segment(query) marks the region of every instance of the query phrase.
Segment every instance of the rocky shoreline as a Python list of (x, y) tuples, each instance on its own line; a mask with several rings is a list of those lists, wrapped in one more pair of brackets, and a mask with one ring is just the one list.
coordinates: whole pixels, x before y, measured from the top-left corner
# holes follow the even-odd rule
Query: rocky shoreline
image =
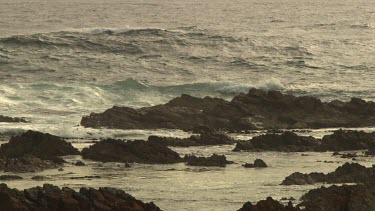
[(253, 88), (247, 94), (241, 93), (234, 97), (230, 102), (223, 99), (210, 97), (200, 98), (185, 95), (175, 98), (163, 105), (159, 105), (137, 109), (126, 107), (121, 107), (115, 106), (101, 113), (92, 113), (88, 116), (83, 117), (81, 121), (81, 126), (96, 128), (139, 129), (154, 129), (159, 128), (191, 130), (196, 127), (200, 127), (204, 126), (212, 129), (221, 130), (241, 130), (264, 129), (295, 129), (341, 127), (354, 127), (375, 126), (375, 103), (371, 101), (367, 102), (358, 98), (353, 98), (348, 102), (343, 102), (338, 100), (334, 100), (330, 102), (323, 102), (319, 99), (308, 96), (297, 97), (292, 95), (282, 93), (278, 91), (265, 91)]
[[(120, 162), (125, 163), (125, 167), (131, 167), (130, 163), (163, 164), (184, 163), (188, 166), (225, 167), (229, 164), (239, 165), (229, 160), (223, 155), (214, 154), (209, 157), (200, 157), (193, 155), (187, 155), (183, 157), (166, 146), (182, 147), (232, 144), (237, 143), (234, 152), (241, 151), (238, 146), (247, 147), (245, 151), (294, 151), (298, 152), (334, 150), (341, 151), (350, 150), (367, 149), (371, 150), (375, 139), (374, 133), (366, 133), (362, 131), (352, 131), (338, 130), (318, 140), (312, 137), (300, 136), (292, 132), (271, 133), (257, 136), (248, 141), (235, 141), (224, 134), (206, 130), (197, 136), (193, 135), (188, 138), (169, 138), (150, 136), (148, 141), (138, 140), (133, 141), (108, 139), (97, 142), (80, 152), (60, 137), (34, 131), (29, 131), (11, 138), (8, 143), (2, 144), (0, 148), (1, 162), (1, 170), (12, 173), (27, 172), (37, 172), (52, 168), (63, 168), (65, 161), (59, 156), (72, 155), (81, 155), (83, 158), (103, 162)], [(359, 185), (349, 186), (332, 186), (328, 188), (318, 188), (310, 191), (303, 196), (299, 204), (280, 202), (270, 198), (254, 203), (246, 202), (240, 210), (249, 210), (274, 211), (285, 210), (289, 211), (300, 210), (327, 210), (341, 210), (335, 206), (359, 206), (348, 210), (360, 210), (366, 208), (375, 208), (372, 203), (363, 205), (354, 200), (363, 200), (359, 198), (353, 198), (350, 205), (327, 204), (330, 199), (340, 197), (344, 198), (353, 197), (346, 192), (351, 191), (356, 194), (364, 194), (370, 200), (375, 200), (370, 193), (374, 189), (368, 185), (375, 178), (374, 167), (367, 168), (357, 163), (346, 163), (332, 172), (327, 174), (314, 172), (307, 174), (296, 172), (286, 177), (280, 185), (309, 185), (317, 183), (337, 184), (350, 183), (355, 183)], [(127, 194), (120, 190), (112, 189), (81, 189), (78, 193), (68, 188), (60, 188), (47, 184), (42, 187), (33, 188), (22, 191), (13, 190), (2, 184), (0, 188), (0, 199), (9, 210), (20, 207), (24, 210), (41, 210), (46, 205), (40, 202), (51, 199), (43, 199), (44, 195), (33, 196), (29, 194), (43, 193), (54, 194), (54, 200), (63, 200), (58, 204), (51, 200), (48, 210), (66, 210), (68, 206), (70, 210), (88, 210), (96, 206), (100, 206), (105, 210), (161, 210), (156, 205), (144, 203), (131, 197), (121, 198)], [(262, 160), (257, 158), (253, 163), (247, 163), (242, 166), (246, 168), (264, 168), (269, 166)], [(6, 181), (23, 180), (18, 175), (1, 175), (0, 180)], [(111, 207), (106, 198), (109, 193), (111, 202), (119, 200), (123, 205), (118, 206), (131, 206), (125, 208)], [(105, 195), (105, 200), (102, 197), (91, 199), (92, 195), (84, 195), (89, 192)], [(326, 197), (325, 201), (314, 199), (315, 195), (322, 195)], [(78, 161), (75, 166), (85, 166), (84, 162)], [(35, 180), (46, 180), (44, 176), (38, 176)], [(334, 155), (346, 155), (351, 153), (341, 154), (335, 151)], [(95, 176), (86, 176), (93, 179), (101, 177)], [(39, 197), (32, 199), (32, 204), (29, 203), (31, 197)], [(132, 202), (122, 202), (131, 198)]]

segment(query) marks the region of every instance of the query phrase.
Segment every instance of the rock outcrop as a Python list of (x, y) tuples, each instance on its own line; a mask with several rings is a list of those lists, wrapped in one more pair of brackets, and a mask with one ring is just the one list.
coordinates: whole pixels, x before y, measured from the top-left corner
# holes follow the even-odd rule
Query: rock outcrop
[(258, 89), (252, 89), (246, 94), (240, 93), (230, 101), (212, 97), (198, 98), (187, 95), (183, 95), (172, 100), (164, 105), (160, 105), (135, 109), (127, 107), (114, 107), (107, 110), (102, 113), (92, 113), (88, 116), (82, 118), (81, 125), (88, 127), (98, 128), (102, 127), (124, 129), (149, 129), (162, 128), (191, 130), (196, 127), (202, 126), (206, 126), (212, 129), (235, 130), (289, 128), (317, 128), (340, 127), (352, 127), (375, 126), (375, 103), (355, 98), (348, 102), (343, 102), (336, 100), (329, 102), (322, 102), (317, 98), (306, 96), (298, 97), (276, 91), (270, 91), (266, 92)]
[(1, 210), (5, 210), (10, 211), (14, 210), (31, 211), (37, 211), (41, 210), (50, 211), (67, 211), (65, 210), (74, 211), (109, 210), (156, 211), (160, 211), (161, 209), (151, 202), (149, 203), (145, 203), (137, 199), (121, 190), (112, 188), (101, 188), (97, 189), (87, 188), (81, 188), (78, 193), (75, 190), (65, 187), (61, 189), (58, 187), (52, 185), (46, 184), (41, 187), (30, 188), (23, 191), (8, 188), (6, 184), (0, 184), (0, 198)]
[(359, 150), (368, 149), (370, 144), (375, 143), (375, 132), (371, 133), (367, 133), (363, 131), (357, 131), (343, 130), (339, 129), (341, 130), (335, 130), (333, 134), (327, 135), (326, 135), (322, 138), (322, 142), (318, 149), (318, 151), (338, 151)]
[(231, 161), (228, 161), (225, 156), (226, 155), (220, 155), (214, 154), (210, 157), (198, 157), (194, 155), (185, 155), (184, 159), (186, 163), (186, 165), (195, 166), (211, 166), (224, 167), (228, 164), (232, 164), (235, 162)]
[(292, 203), (288, 203), (288, 205), (286, 206), (275, 200), (270, 197), (269, 196), (266, 200), (262, 200), (253, 205), (251, 202), (247, 202), (243, 205), (244, 206), (237, 211), (299, 211), (302, 210), (298, 208), (293, 206)]
[(308, 137), (300, 136), (292, 132), (288, 132), (288, 131), (281, 134), (269, 134), (257, 136), (248, 141), (238, 141), (233, 151), (279, 151), (296, 152), (313, 151), (320, 145), (320, 141), (312, 137)]
[(27, 172), (33, 172), (42, 171), (46, 169), (57, 168), (63, 164), (64, 160), (58, 156), (73, 155), (77, 155), (81, 153), (69, 143), (58, 137), (53, 135), (34, 131), (28, 131), (20, 135), (12, 137), (9, 142), (1, 145), (0, 150), (0, 170), (4, 170), (6, 172), (14, 172), (18, 173)]
[(1, 145), (0, 154), (8, 158), (17, 158), (29, 155), (42, 159), (54, 160), (58, 156), (73, 155), (77, 155), (81, 153), (69, 143), (58, 137), (47, 133), (43, 133), (35, 131), (28, 131), (22, 134), (11, 138), (9, 142), (5, 144)]
[(13, 117), (9, 117), (1, 115), (0, 116), (0, 122), (4, 122), (19, 123), (25, 123), (28, 122), (24, 119), (26, 118)]
[(356, 163), (346, 163), (339, 167), (333, 172), (327, 174), (314, 172), (308, 174), (304, 174), (297, 172), (290, 175), (284, 179), (281, 184), (284, 185), (302, 185), (318, 183), (365, 183), (373, 180), (375, 176), (375, 167), (366, 168), (366, 167)]
[(375, 210), (375, 188), (374, 184), (364, 184), (359, 185), (350, 185), (336, 186), (334, 185), (327, 188), (323, 187), (316, 189), (311, 190), (303, 196), (301, 198), (303, 202), (298, 205), (305, 207), (305, 211), (364, 211)]
[[(375, 148), (375, 132), (369, 133), (362, 131), (349, 131), (340, 129), (329, 135), (325, 135), (322, 139), (317, 139), (313, 137), (299, 136), (292, 132), (286, 131), (280, 134), (273, 133), (257, 136), (247, 141), (238, 141), (233, 151), (277, 151), (294, 152), (317, 151), (336, 151), (342, 151), (357, 150), (370, 149), (367, 154), (371, 154), (372, 149)], [(349, 159), (351, 154), (345, 154), (348, 156), (342, 156)]]
[(153, 142), (157, 142), (163, 145), (168, 146), (186, 147), (193, 146), (198, 146), (219, 145), (223, 145), (234, 144), (235, 142), (233, 139), (224, 134), (218, 133), (208, 132), (204, 132), (206, 133), (202, 133), (199, 135), (193, 135), (188, 138), (180, 138), (166, 137), (150, 136), (148, 137), (148, 141)]
[(106, 139), (94, 144), (88, 148), (84, 148), (82, 151), (83, 158), (88, 159), (104, 162), (124, 162), (122, 163), (131, 162), (153, 164), (164, 164), (181, 162), (182, 160), (178, 153), (177, 153), (165, 146), (156, 142), (143, 141), (143, 140), (128, 141), (111, 139)]

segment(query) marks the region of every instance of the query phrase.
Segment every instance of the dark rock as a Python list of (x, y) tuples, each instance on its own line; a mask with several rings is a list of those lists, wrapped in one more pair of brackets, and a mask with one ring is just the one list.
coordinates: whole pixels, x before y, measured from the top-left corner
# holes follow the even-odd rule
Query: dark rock
[(64, 169), (63, 168), (59, 168), (58, 171), (64, 171)]
[(156, 211), (162, 210), (153, 203), (145, 203), (137, 199), (121, 190), (112, 188), (101, 188), (97, 189), (87, 188), (81, 188), (79, 192), (77, 192), (72, 189), (66, 187), (61, 189), (58, 187), (52, 185), (46, 184), (41, 187), (30, 188), (23, 191), (8, 188), (6, 184), (0, 184), (0, 199), (1, 209), (9, 211), (14, 210), (34, 211), (39, 210), (71, 211), (112, 210)]
[(243, 165), (246, 168), (263, 168), (268, 167), (266, 163), (262, 160), (260, 159), (256, 159), (253, 164), (251, 164), (247, 163)]
[(132, 162), (153, 164), (157, 163), (161, 164), (176, 163), (182, 161), (178, 153), (177, 153), (165, 146), (156, 142), (152, 142), (139, 140), (131, 141), (126, 141), (110, 139), (106, 139), (108, 140), (103, 140), (89, 147), (82, 150), (82, 154), (83, 158), (88, 159), (105, 162)]
[(9, 117), (1, 115), (0, 116), (0, 122), (5, 122), (18, 123), (16, 122), (20, 123), (24, 123), (29, 122), (27, 121), (23, 118), (13, 117)]
[(346, 154), (342, 154), (341, 157), (342, 158), (355, 158), (359, 156), (355, 153), (344, 153)]
[(328, 103), (322, 102), (317, 98), (306, 96), (297, 97), (276, 91), (270, 91), (266, 92), (258, 89), (252, 89), (246, 94), (240, 93), (229, 102), (225, 100), (217, 98), (206, 97), (202, 99), (186, 95), (176, 98), (165, 104), (137, 109), (126, 107), (114, 107), (101, 113), (92, 113), (88, 116), (82, 118), (81, 126), (98, 128), (102, 127), (124, 129), (149, 129), (162, 128), (190, 130), (197, 127), (207, 127), (212, 129), (239, 130), (265, 129), (290, 128), (317, 128), (340, 127), (352, 127), (375, 126), (375, 102), (367, 102), (357, 98), (353, 98), (350, 102), (333, 101)]
[(77, 161), (75, 164), (75, 166), (86, 166), (86, 164), (81, 161)]
[(294, 206), (290, 203), (286, 206), (275, 200), (270, 197), (269, 196), (266, 200), (262, 200), (258, 202), (254, 205), (250, 202), (246, 202), (241, 209), (237, 210), (240, 211), (299, 211), (301, 210), (297, 207), (292, 207)]
[(201, 133), (199, 136), (195, 135), (190, 136), (192, 137), (186, 138), (180, 138), (166, 137), (150, 136), (148, 137), (148, 141), (153, 142), (157, 142), (166, 146), (174, 146), (183, 147), (196, 146), (217, 145), (223, 145), (234, 144), (235, 142), (233, 139), (224, 134), (219, 133), (205, 132), (206, 133)]
[(295, 201), (296, 199), (292, 197), (288, 198), (286, 197), (282, 197), (281, 200), (284, 201)]
[(15, 175), (1, 175), (0, 178), (0, 180), (22, 180), (23, 178), (19, 176)]
[(125, 162), (125, 168), (130, 168), (132, 166), (127, 162)]
[(61, 165), (59, 164), (49, 160), (44, 160), (31, 156), (24, 156), (26, 157), (12, 158), (6, 158), (2, 160), (0, 160), (0, 162), (4, 162), (1, 169), (3, 169), (5, 173), (6, 172), (22, 173), (31, 172), (37, 172), (49, 169), (57, 168)]
[(38, 175), (39, 176), (35, 176), (30, 179), (40, 181), (46, 180), (50, 180), (51, 178), (50, 177)]
[(70, 177), (70, 179), (86, 179), (90, 180), (95, 179), (99, 179), (102, 177), (95, 175), (97, 176), (88, 176), (74, 177)]
[(236, 146), (232, 151), (281, 151), (294, 152), (313, 151), (320, 145), (320, 141), (312, 137), (308, 137), (300, 136), (292, 132), (286, 132), (279, 134), (269, 134), (257, 136), (248, 141), (238, 141)]
[(317, 183), (322, 182), (324, 182), (325, 176), (325, 174), (321, 173), (316, 173), (316, 172), (308, 174), (303, 174), (299, 172), (295, 172), (284, 179), (284, 181), (282, 181), (281, 185), (304, 185)]
[(228, 164), (232, 164), (235, 162), (229, 161), (228, 162), (225, 156), (226, 155), (220, 155), (214, 154), (210, 157), (198, 157), (194, 155), (185, 155), (184, 159), (187, 164), (187, 165), (194, 166), (213, 166), (224, 167)]
[(327, 188), (323, 187), (317, 189), (311, 190), (302, 197), (303, 202), (298, 206), (304, 206), (306, 211), (364, 211), (375, 210), (375, 189), (373, 184), (366, 184), (364, 185), (350, 185), (336, 186), (334, 185)]
[(0, 150), (0, 154), (8, 158), (16, 158), (23, 157), (26, 155), (30, 155), (41, 159), (48, 160), (56, 160), (56, 156), (75, 155), (80, 154), (78, 150), (74, 148), (71, 144), (56, 136), (51, 135), (47, 133), (43, 133), (34, 131), (28, 131), (18, 136), (12, 137), (8, 143), (2, 144)]
[(280, 184), (285, 185), (302, 185), (318, 183), (364, 183), (370, 181), (372, 181), (375, 176), (375, 171), (374, 167), (367, 168), (359, 164), (355, 163), (346, 163), (339, 167), (333, 172), (327, 174), (321, 173), (317, 173), (315, 172), (307, 174), (303, 174), (298, 172), (292, 174), (285, 178), (285, 180)]
[(341, 130), (334, 131), (334, 133), (330, 135), (327, 135), (323, 137), (321, 145), (318, 149), (318, 151), (342, 151), (357, 150), (368, 149), (370, 144), (375, 142), (375, 132), (371, 133), (367, 133), (363, 131), (351, 131), (343, 130), (339, 129)]

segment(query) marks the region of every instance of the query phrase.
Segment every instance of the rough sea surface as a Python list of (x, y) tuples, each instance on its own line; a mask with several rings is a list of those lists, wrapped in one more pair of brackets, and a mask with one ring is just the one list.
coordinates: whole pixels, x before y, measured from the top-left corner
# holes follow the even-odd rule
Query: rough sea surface
[[(100, 112), (115, 105), (138, 107), (160, 104), (184, 93), (196, 96), (216, 96), (230, 99), (239, 92), (247, 92), (251, 87), (276, 90), (297, 95), (313, 95), (327, 102), (334, 99), (349, 100), (352, 96), (375, 101), (375, 1), (363, 0), (277, 0), (104, 0), (0, 0), (0, 107), (2, 115), (25, 117), (32, 123), (22, 124), (0, 123), (0, 132), (15, 133), (30, 129), (48, 132), (65, 137), (87, 139), (108, 137), (129, 138), (139, 138), (151, 134), (174, 136), (181, 132), (160, 130), (156, 131), (131, 131), (86, 129), (78, 126), (81, 117), (92, 112)], [(277, 186), (280, 179), (296, 170), (314, 170), (331, 171), (340, 164), (318, 164), (311, 158), (301, 158), (299, 154), (272, 153), (258, 154), (241, 154), (231, 153), (228, 147), (209, 148), (176, 149), (183, 154), (191, 151), (200, 154), (223, 153), (240, 163), (261, 156), (277, 168), (259, 171), (243, 169), (237, 166), (207, 171), (178, 165), (172, 166), (140, 166), (128, 172), (121, 171), (100, 182), (87, 183), (83, 181), (76, 185), (107, 185), (123, 188), (141, 199), (153, 200), (164, 209), (171, 210), (178, 205), (187, 210), (199, 205), (202, 210), (228, 210), (239, 208), (245, 201), (262, 199), (269, 195), (286, 196), (300, 195), (307, 190), (289, 189)], [(105, 170), (88, 167), (87, 174), (103, 174)], [(69, 185), (70, 181), (61, 180), (60, 175), (54, 183)], [(14, 183), (14, 187), (26, 187), (32, 183)], [(315, 131), (317, 136), (321, 136), (321, 131)]]

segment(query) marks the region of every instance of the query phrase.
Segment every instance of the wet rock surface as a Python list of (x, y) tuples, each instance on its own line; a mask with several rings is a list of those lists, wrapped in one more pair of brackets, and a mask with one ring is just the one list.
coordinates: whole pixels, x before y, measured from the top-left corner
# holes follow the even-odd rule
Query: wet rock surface
[(49, 160), (42, 160), (42, 159), (31, 156), (23, 156), (25, 157), (13, 158), (6, 158), (0, 159), (0, 162), (2, 166), (1, 170), (4, 170), (4, 172), (25, 173), (28, 172), (37, 172), (49, 169), (57, 168), (63, 165), (59, 162), (57, 162)]
[(225, 156), (226, 155), (221, 155), (213, 154), (212, 156), (208, 157), (198, 157), (194, 155), (185, 155), (184, 160), (186, 163), (186, 165), (195, 166), (211, 166), (224, 167), (228, 164), (232, 164), (235, 162), (229, 161), (227, 160)]
[(52, 185), (46, 184), (41, 187), (30, 188), (23, 191), (8, 188), (6, 184), (0, 184), (0, 199), (1, 209), (9, 211), (15, 210), (32, 211), (46, 210), (47, 211), (63, 211), (67, 210), (71, 211), (112, 210), (157, 211), (161, 209), (151, 202), (149, 203), (145, 203), (137, 199), (121, 190), (113, 188), (101, 188), (97, 189), (87, 188), (81, 188), (78, 193), (72, 189), (65, 187), (61, 189), (58, 187)]
[(373, 180), (375, 176), (375, 171), (374, 167), (366, 168), (366, 167), (356, 163), (346, 163), (339, 167), (333, 172), (327, 174), (314, 172), (307, 174), (296, 172), (290, 175), (284, 179), (281, 184), (284, 185), (304, 185), (318, 183), (365, 183)]
[(99, 142), (89, 147), (82, 150), (82, 154), (83, 158), (88, 159), (105, 162), (131, 162), (153, 164), (164, 164), (181, 162), (182, 160), (178, 153), (161, 144), (154, 142), (150, 142), (141, 140), (129, 141), (111, 139), (107, 139)]
[(278, 91), (270, 91), (266, 92), (258, 89), (252, 89), (246, 94), (240, 93), (230, 101), (212, 97), (198, 98), (187, 95), (183, 95), (172, 100), (164, 105), (160, 105), (135, 109), (127, 107), (114, 107), (107, 110), (102, 113), (92, 113), (88, 116), (82, 118), (81, 125), (88, 127), (98, 128), (102, 127), (124, 129), (151, 129), (162, 128), (191, 130), (195, 127), (206, 126), (212, 129), (239, 130), (256, 129), (262, 128), (264, 129), (285, 128), (317, 128), (340, 127), (356, 127), (371, 126), (375, 125), (375, 103), (362, 100), (357, 98), (353, 98), (348, 102), (343, 102), (336, 100), (329, 102), (321, 102), (320, 99), (308, 96), (297, 97), (292, 95), (284, 94)]

